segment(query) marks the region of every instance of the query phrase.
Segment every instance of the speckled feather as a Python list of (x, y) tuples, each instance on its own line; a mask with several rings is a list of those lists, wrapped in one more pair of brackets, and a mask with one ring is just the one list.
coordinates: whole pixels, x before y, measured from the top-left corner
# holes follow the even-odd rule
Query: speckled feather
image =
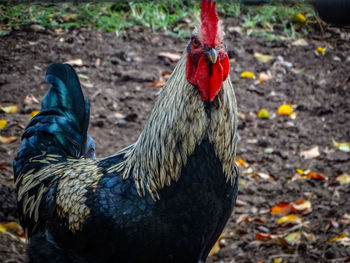
[(214, 102), (206, 105), (201, 99), (197, 88), (186, 81), (185, 74), (186, 56), (185, 52), (158, 98), (146, 126), (136, 143), (107, 158), (94, 160), (94, 142), (87, 133), (89, 114), (89, 103), (84, 100), (76, 73), (69, 65), (55, 64), (48, 69), (47, 80), (52, 86), (42, 102), (42, 110), (29, 124), (23, 136), (22, 144), (14, 163), (15, 180), (18, 193), (18, 204), (21, 223), (27, 230), (30, 240), (28, 252), (31, 262), (46, 262), (50, 261), (61, 262), (193, 262), (204, 261), (230, 215), (236, 198), (238, 177), (235, 160), (237, 118), (235, 97), (231, 82), (228, 77)]

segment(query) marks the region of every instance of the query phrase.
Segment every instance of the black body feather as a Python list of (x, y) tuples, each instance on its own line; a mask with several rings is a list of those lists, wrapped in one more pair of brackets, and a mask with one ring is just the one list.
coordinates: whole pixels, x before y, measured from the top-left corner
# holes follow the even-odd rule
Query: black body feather
[[(233, 184), (225, 178), (221, 162), (208, 138), (204, 139), (196, 145), (194, 152), (189, 156), (178, 180), (158, 191), (160, 200), (156, 200), (148, 193), (141, 197), (136, 188), (132, 170), (129, 177), (123, 179), (121, 173), (109, 170), (110, 167), (124, 160), (125, 156), (123, 152), (104, 159), (92, 161), (83, 166), (79, 160), (94, 158), (94, 142), (87, 132), (89, 117), (89, 102), (85, 102), (75, 70), (67, 65), (55, 64), (49, 67), (46, 79), (52, 86), (43, 100), (41, 112), (29, 123), (22, 137), (23, 141), (14, 163), (15, 178), (19, 195), (19, 211), (21, 223), (28, 231), (29, 242), (28, 253), (30, 262), (189, 262), (200, 262), (205, 260), (211, 248), (222, 231), (232, 211), (237, 194), (238, 176), (234, 179)], [(71, 185), (67, 193), (63, 180)], [(37, 175), (45, 169), (49, 170), (41, 176)], [(26, 207), (33, 210), (31, 213), (26, 212)], [(37, 176), (34, 182), (27, 182)], [(64, 210), (65, 204), (71, 208)], [(71, 225), (77, 226), (72, 231)], [(61, 169), (59, 176), (55, 175)]]

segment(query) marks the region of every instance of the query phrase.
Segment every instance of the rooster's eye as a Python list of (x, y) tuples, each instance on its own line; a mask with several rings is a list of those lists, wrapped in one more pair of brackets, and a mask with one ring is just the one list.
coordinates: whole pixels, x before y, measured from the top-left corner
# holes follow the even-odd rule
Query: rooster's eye
[(192, 43), (195, 48), (197, 48), (199, 46), (199, 42), (194, 36), (192, 39)]

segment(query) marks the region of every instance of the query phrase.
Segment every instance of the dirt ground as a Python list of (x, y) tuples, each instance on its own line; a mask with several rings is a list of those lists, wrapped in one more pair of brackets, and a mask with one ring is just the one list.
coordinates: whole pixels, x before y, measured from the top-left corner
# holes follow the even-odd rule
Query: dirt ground
[[(219, 252), (208, 259), (208, 262), (281, 262), (317, 262), (350, 262), (350, 247), (328, 240), (344, 231), (350, 235), (350, 189), (349, 184), (340, 185), (334, 178), (344, 173), (350, 173), (350, 154), (337, 149), (331, 141), (350, 141), (350, 32), (343, 28), (317, 29), (306, 37), (307, 46), (294, 46), (291, 40), (277, 40), (271, 41), (237, 32), (232, 26), (236, 25), (236, 20), (224, 20), (226, 28), (226, 42), (231, 62), (230, 74), (236, 93), (239, 110), (239, 134), (241, 138), (237, 153), (249, 166), (241, 168), (241, 182), (237, 206), (224, 231), (225, 235)], [(44, 29), (39, 26), (28, 26), (13, 31), (8, 35), (0, 38), (0, 106), (16, 105), (20, 108), (17, 113), (11, 114), (0, 113), (0, 119), (8, 120), (8, 125), (0, 131), (1, 136), (16, 136), (18, 140), (9, 144), (0, 144), (0, 222), (17, 221), (12, 168), (12, 161), (20, 144), (20, 137), (32, 111), (40, 109), (40, 104), (25, 97), (33, 95), (39, 102), (49, 87), (44, 81), (45, 71), (50, 64), (80, 58), (83, 64), (75, 67), (80, 75), (85, 96), (91, 99), (91, 119), (89, 131), (96, 142), (97, 157), (107, 156), (132, 143), (138, 138), (161, 87), (153, 87), (152, 83), (160, 80), (164, 72), (171, 72), (177, 62), (159, 56), (159, 52), (183, 53), (187, 40), (172, 37), (163, 32), (154, 32), (135, 26), (117, 38), (114, 33), (102, 32), (92, 32), (86, 29), (78, 29), (69, 31)], [(281, 202), (294, 202), (299, 199), (309, 200), (312, 205), (312, 212), (302, 215), (303, 225), (277, 224), (278, 216), (270, 215), (270, 208)], [(24, 262), (25, 244), (6, 235), (0, 235), (0, 262)], [(256, 233), (284, 234), (289, 232), (303, 233), (295, 245), (256, 239)], [(292, 180), (297, 168), (327, 175), (328, 181), (310, 179)], [(239, 76), (244, 71), (252, 71), (258, 76), (260, 72), (271, 72), (273, 79), (258, 85), (254, 79), (244, 79)], [(296, 119), (276, 114), (278, 107), (285, 103), (292, 104), (296, 113)], [(299, 153), (315, 146), (319, 146), (320, 156), (307, 159)], [(274, 59), (266, 63), (260, 63), (253, 56), (255, 52), (272, 55)], [(271, 119), (259, 119), (256, 114), (262, 108), (268, 109)], [(273, 181), (249, 176), (253, 172), (269, 174)], [(316, 55), (314, 51), (318, 46), (326, 47), (326, 55)], [(329, 228), (329, 220), (335, 223)]]

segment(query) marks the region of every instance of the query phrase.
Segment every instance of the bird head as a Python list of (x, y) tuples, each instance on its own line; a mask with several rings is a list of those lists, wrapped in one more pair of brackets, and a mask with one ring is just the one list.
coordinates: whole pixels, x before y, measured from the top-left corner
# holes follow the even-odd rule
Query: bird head
[(189, 82), (198, 88), (203, 101), (213, 101), (220, 90), (223, 82), (228, 77), (229, 71), (229, 61), (224, 44), (222, 27), (217, 14), (216, 7), (216, 2), (209, 0), (201, 0), (201, 24), (192, 32), (191, 40), (187, 48), (186, 77)]

